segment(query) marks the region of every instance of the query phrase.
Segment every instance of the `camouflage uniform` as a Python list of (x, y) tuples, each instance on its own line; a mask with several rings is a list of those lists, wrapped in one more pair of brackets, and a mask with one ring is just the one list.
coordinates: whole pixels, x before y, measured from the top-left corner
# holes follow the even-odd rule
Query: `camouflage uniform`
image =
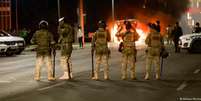
[[(73, 28), (69, 25), (65, 23), (64, 23), (60, 25), (58, 29), (58, 32), (60, 36), (59, 41), (61, 48), (61, 53), (60, 64), (64, 71), (64, 75), (61, 77), (59, 78), (62, 79), (70, 79), (69, 77), (69, 73), (70, 71), (70, 75), (72, 79), (72, 68), (71, 55), (73, 48), (72, 44), (74, 39), (73, 32)], [(71, 70), (68, 70), (69, 69)]]
[(100, 64), (103, 63), (104, 67), (104, 79), (107, 79), (105, 80), (109, 79), (109, 65), (108, 60), (110, 52), (108, 47), (108, 43), (110, 40), (110, 35), (108, 31), (107, 31), (103, 28), (99, 28), (93, 36), (92, 43), (92, 44), (96, 44), (94, 45), (96, 46), (91, 48), (95, 48), (95, 52), (96, 64), (94, 73), (94, 77), (91, 79), (98, 80), (99, 76), (98, 75), (100, 68)]
[(135, 79), (135, 65), (137, 52), (135, 44), (135, 40), (136, 42), (139, 38), (139, 34), (134, 30), (134, 32), (132, 32), (129, 30), (126, 31), (128, 32), (117, 34), (118, 37), (122, 37), (123, 41), (123, 45), (122, 58), (122, 69), (121, 67), (122, 77), (121, 75), (122, 80), (128, 79), (127, 78), (127, 69), (128, 65), (130, 65), (131, 79)]
[(150, 29), (150, 32), (145, 41), (145, 42), (148, 46), (147, 51), (146, 66), (146, 74), (145, 79), (149, 79), (150, 71), (152, 63), (154, 63), (154, 64), (156, 67), (156, 75), (155, 75), (157, 80), (158, 79), (160, 78), (160, 57), (161, 49), (163, 45), (162, 43), (163, 43), (162, 37), (159, 32), (158, 32), (154, 29)]
[(51, 44), (52, 44), (56, 43), (54, 42), (52, 34), (47, 30), (45, 29), (39, 29), (41, 30), (37, 30), (34, 34), (32, 40), (31, 38), (31, 42), (38, 45), (36, 49), (36, 55), (37, 53), (36, 59), (37, 57), (36, 63), (35, 74), (34, 79), (36, 80), (40, 80), (40, 77), (41, 67), (44, 61), (45, 61), (47, 66), (48, 72), (48, 80), (54, 80), (53, 76), (52, 72), (53, 74), (53, 69), (51, 57)]

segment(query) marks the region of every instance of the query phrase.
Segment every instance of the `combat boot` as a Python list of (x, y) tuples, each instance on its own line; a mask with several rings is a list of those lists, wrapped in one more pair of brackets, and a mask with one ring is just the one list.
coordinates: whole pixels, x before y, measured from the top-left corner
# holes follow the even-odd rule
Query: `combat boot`
[(94, 75), (94, 77), (92, 77), (92, 80), (98, 80), (99, 78), (98, 77), (98, 73), (95, 72)]
[(133, 72), (131, 72), (131, 78), (132, 80), (136, 80), (135, 73)]
[(149, 80), (149, 74), (147, 72), (144, 79), (146, 80)]
[(106, 80), (110, 80), (109, 79), (108, 75), (104, 75), (104, 79)]
[(40, 78), (38, 77), (34, 77), (34, 80), (39, 81), (40, 81)]
[(123, 73), (121, 78), (122, 80), (126, 80), (127, 78), (127, 73)]
[(160, 74), (158, 73), (156, 73), (155, 78), (156, 76), (156, 80), (160, 80)]
[(64, 72), (63, 76), (62, 76), (58, 79), (65, 80), (69, 80), (68, 72)]
[(104, 78), (105, 80), (109, 80), (109, 74), (107, 69), (105, 72), (104, 70)]
[(40, 81), (40, 71), (39, 73), (35, 72), (34, 80), (39, 81)]
[(71, 80), (73, 78), (72, 71), (70, 74)]
[(52, 81), (57, 80), (53, 77), (48, 77), (49, 82), (50, 81)]

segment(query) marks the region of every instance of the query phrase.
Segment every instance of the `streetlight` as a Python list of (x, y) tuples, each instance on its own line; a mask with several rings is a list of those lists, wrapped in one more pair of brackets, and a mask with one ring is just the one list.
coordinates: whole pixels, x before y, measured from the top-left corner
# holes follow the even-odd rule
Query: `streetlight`
[(114, 7), (114, 0), (112, 0), (112, 18), (113, 24), (115, 20)]
[(58, 9), (57, 7), (58, 11), (58, 19), (62, 18), (61, 17), (60, 10), (60, 0), (57, 0), (57, 5)]
[(18, 0), (16, 0), (16, 34), (18, 34)]

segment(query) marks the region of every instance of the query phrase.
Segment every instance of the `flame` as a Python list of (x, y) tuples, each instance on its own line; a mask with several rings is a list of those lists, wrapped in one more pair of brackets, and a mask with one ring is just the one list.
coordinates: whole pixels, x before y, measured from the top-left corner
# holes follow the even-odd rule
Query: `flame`
[[(148, 31), (148, 29), (146, 25), (142, 23), (138, 22), (138, 23), (136, 27), (136, 31), (139, 35), (140, 37), (138, 41), (136, 41), (136, 45), (145, 45), (145, 41)], [(111, 26), (110, 28), (111, 38), (114, 43), (119, 43), (123, 40), (119, 40), (116, 36), (117, 31), (118, 33), (118, 24), (116, 23), (114, 24), (112, 25), (114, 26), (111, 25), (110, 23), (109, 25), (112, 26), (112, 28)], [(125, 28), (124, 28), (122, 32), (125, 32)]]

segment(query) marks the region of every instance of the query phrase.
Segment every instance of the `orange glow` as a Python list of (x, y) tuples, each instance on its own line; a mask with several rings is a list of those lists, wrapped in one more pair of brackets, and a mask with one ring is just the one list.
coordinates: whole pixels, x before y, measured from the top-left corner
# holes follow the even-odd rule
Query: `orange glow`
[[(132, 23), (132, 26), (136, 26), (135, 29), (136, 27), (136, 32), (138, 33), (140, 37), (138, 41), (137, 40), (136, 45), (145, 45), (145, 39), (149, 30), (146, 24), (144, 24), (138, 21), (134, 20)], [(109, 22), (109, 28), (111, 35), (112, 41), (116, 43), (120, 43), (122, 40), (123, 39), (119, 39), (115, 36), (120, 28), (120, 26), (123, 28), (121, 32), (119, 33), (125, 32), (125, 29), (123, 25), (124, 20), (120, 20), (113, 24), (113, 27), (111, 22), (110, 24)]]

